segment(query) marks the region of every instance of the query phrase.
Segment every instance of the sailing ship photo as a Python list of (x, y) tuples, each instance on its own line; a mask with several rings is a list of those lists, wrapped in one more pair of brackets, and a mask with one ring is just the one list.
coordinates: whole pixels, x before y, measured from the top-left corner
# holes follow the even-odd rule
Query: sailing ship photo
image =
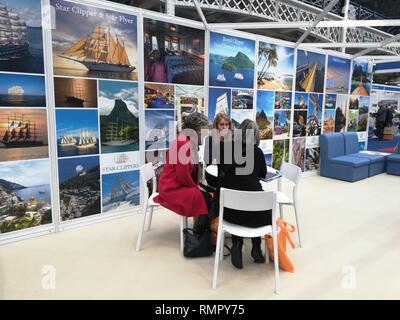
[(98, 115), (97, 110), (83, 109), (85, 110), (63, 109), (56, 110), (57, 145), (58, 157), (66, 157), (80, 155), (97, 154), (99, 153), (98, 122)]
[(60, 207), (60, 213), (62, 221), (70, 220), (101, 213), (100, 198), (100, 173), (99, 156), (91, 156), (89, 157), (81, 157), (62, 159), (58, 160), (59, 185)]
[(139, 119), (138, 96), (138, 83), (130, 82), (110, 81), (102, 80), (99, 83), (99, 103), (100, 123), (101, 153), (106, 153), (132, 151), (139, 151)]
[(312, 52), (302, 50), (298, 50), (297, 58), (296, 77), (296, 91), (311, 92), (323, 93), (325, 74), (325, 55), (320, 54)]
[[(137, 20), (135, 16), (70, 2), (51, 0), (51, 4), (55, 9), (55, 24), (56, 28), (52, 30), (54, 75), (59, 75), (102, 78), (130, 80), (137, 80)], [(78, 12), (91, 12), (87, 17)]]
[(7, 161), (46, 158), (48, 157), (48, 145), (47, 122), (46, 109), (34, 109), (14, 108), (12, 109), (0, 109), (0, 161)]
[(331, 93), (348, 93), (350, 78), (350, 70), (351, 60), (337, 57), (333, 56), (328, 56), (328, 63), (326, 81), (326, 92)]
[(144, 104), (145, 108), (156, 109), (174, 109), (175, 105), (175, 85), (158, 84), (150, 83), (145, 83), (144, 88)]
[(55, 105), (58, 108), (97, 108), (97, 84), (96, 80), (73, 78), (66, 78), (54, 77), (54, 83)]
[(258, 90), (257, 93), (256, 119), (256, 122), (259, 127), (260, 133), (260, 139), (263, 140), (272, 139), (273, 135), (274, 103), (274, 92), (270, 91)]
[(52, 223), (51, 189), (50, 184), (50, 163), (48, 159), (40, 160), (0, 163), (0, 233), (5, 233), (30, 228)]
[[(351, 95), (369, 96), (371, 87), (371, 73), (368, 72), (368, 62), (365, 61), (353, 60), (352, 72), (351, 83)], [(382, 82), (377, 82), (380, 83)]]
[(292, 90), (294, 66), (294, 49), (284, 46), (272, 44), (260, 41), (259, 44), (259, 51), (257, 69), (257, 83), (258, 89), (278, 90), (281, 91)]
[(16, 1), (10, 0), (0, 0), (0, 70), (3, 71), (44, 74), (43, 49), (42, 21), (41, 14), (41, 0), (20, 0)]
[(208, 109), (208, 118), (212, 121), (218, 113), (224, 113), (228, 115), (230, 114), (231, 106), (231, 89), (219, 88), (209, 88)]
[(174, 135), (170, 136), (169, 132), (170, 128), (173, 128), (172, 132), (174, 132), (175, 128), (174, 110), (153, 110), (149, 109), (145, 111), (145, 146), (146, 150), (167, 149), (169, 148), (169, 143), (174, 139)]
[(145, 18), (143, 20), (144, 42), (144, 63), (145, 81), (161, 83), (169, 83), (195, 85), (204, 85), (204, 60), (205, 34), (204, 30), (196, 29), (181, 25)]
[(11, 74), (0, 73), (0, 107), (4, 106), (7, 107), (46, 107), (45, 80), (43, 76)]
[(255, 41), (243, 38), (236, 37), (228, 35), (211, 32), (210, 35), (210, 60), (209, 81), (209, 85), (213, 86), (222, 87), (249, 88), (253, 88), (254, 82), (255, 45)]
[(117, 210), (119, 211), (130, 210), (132, 209), (140, 204), (140, 193), (139, 174), (139, 170), (135, 170), (133, 171), (121, 172), (102, 175), (102, 213), (109, 213)]

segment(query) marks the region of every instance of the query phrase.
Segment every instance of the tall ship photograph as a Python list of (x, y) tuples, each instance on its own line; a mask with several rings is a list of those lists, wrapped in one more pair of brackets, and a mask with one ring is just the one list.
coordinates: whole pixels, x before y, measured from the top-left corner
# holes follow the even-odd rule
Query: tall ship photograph
[(230, 114), (231, 106), (231, 89), (221, 88), (209, 88), (208, 107), (208, 118), (210, 119), (214, 119), (217, 114), (221, 112), (222, 112), (228, 115)]
[(83, 109), (85, 110), (67, 109), (57, 109), (56, 114), (57, 140), (57, 145), (58, 157), (66, 157), (79, 155), (98, 154), (99, 150), (98, 121), (98, 114), (97, 110)]
[(44, 158), (48, 157), (48, 143), (46, 110), (24, 109), (19, 108), (17, 109), (0, 109), (0, 161), (24, 160), (29, 159)]
[(97, 84), (96, 80), (85, 79), (71, 78), (67, 78), (55, 77), (54, 80), (55, 106), (58, 108), (97, 108)]
[(101, 80), (99, 83), (99, 89), (100, 93), (99, 102), (100, 124), (101, 148), (101, 153), (107, 153), (133, 151), (139, 151), (139, 120), (138, 97), (138, 90), (137, 83)]
[(50, 164), (48, 159), (40, 160), (3, 163), (0, 164), (0, 234), (39, 226), (52, 223), (51, 189), (50, 184)]
[(44, 74), (43, 49), (42, 21), (41, 16), (41, 0), (21, 0), (17, 1), (7, 0), (0, 0), (0, 71), (20, 72)]
[(298, 50), (297, 58), (296, 77), (296, 91), (311, 92), (323, 92), (325, 75), (325, 55), (320, 54), (302, 50)]
[(104, 213), (116, 210), (128, 210), (139, 205), (140, 201), (139, 169), (134, 171), (122, 172), (110, 174), (102, 175), (102, 208)]
[[(118, 13), (120, 19), (113, 20), (111, 17), (116, 14), (110, 11), (84, 5), (62, 1), (51, 1), (51, 5), (57, 2), (55, 18), (56, 20), (56, 29), (52, 30), (54, 75), (59, 75), (89, 77), (128, 80), (137, 80), (137, 25), (136, 16), (129, 15), (122, 13)], [(73, 13), (72, 7), (99, 13), (95, 16), (85, 17)], [(110, 18), (100, 18), (100, 14)], [(68, 12), (60, 8), (69, 8)], [(125, 23), (121, 21), (127, 21), (130, 23)]]

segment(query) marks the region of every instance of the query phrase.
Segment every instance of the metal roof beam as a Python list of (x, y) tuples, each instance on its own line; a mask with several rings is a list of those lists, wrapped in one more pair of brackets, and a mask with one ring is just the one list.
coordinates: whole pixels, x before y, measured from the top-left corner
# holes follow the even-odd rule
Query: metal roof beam
[(200, 17), (207, 31), (209, 29), (207, 21), (205, 17), (198, 1), (199, 0), (193, 0), (193, 2)]
[(353, 59), (366, 55), (366, 54), (371, 52), (378, 48), (380, 48), (388, 45), (398, 40), (400, 40), (400, 34), (397, 34), (397, 35), (384, 40), (383, 41), (379, 43), (378, 47), (371, 47), (363, 50), (353, 55), (352, 58)]
[[(333, 43), (329, 42), (327, 43), (303, 43), (298, 47), (301, 48), (353, 48), (380, 48), (382, 47), (381, 43), (377, 42), (363, 42), (347, 43), (337, 42)], [(395, 42), (387, 45), (385, 46), (396, 47), (400, 47), (400, 42)]]

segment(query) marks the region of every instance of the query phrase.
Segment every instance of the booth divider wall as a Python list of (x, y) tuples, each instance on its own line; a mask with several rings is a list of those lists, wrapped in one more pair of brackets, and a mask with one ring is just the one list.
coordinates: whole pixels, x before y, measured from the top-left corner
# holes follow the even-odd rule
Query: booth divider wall
[[(4, 83), (0, 97), (2, 147), (0, 151), (0, 243), (120, 217), (138, 211), (143, 200), (143, 187), (139, 180), (139, 166), (148, 161), (161, 165), (165, 158), (165, 152), (184, 118), (192, 112), (204, 112), (212, 120), (217, 112), (227, 112), (237, 127), (244, 118), (254, 119), (260, 127), (261, 143), (268, 164), (278, 169), (282, 160), (294, 163), (304, 171), (316, 172), (319, 165), (319, 135), (323, 132), (353, 130), (353, 124), (340, 118), (341, 125), (336, 127), (339, 112), (350, 118), (348, 107), (351, 63), (349, 56), (333, 51), (298, 51), (292, 43), (238, 31), (226, 30), (206, 31), (202, 23), (105, 1), (29, 0), (0, 0), (0, 15), (11, 7), (16, 14), (10, 23), (20, 34), (14, 38), (24, 39), (24, 24), (16, 21), (18, 12), (29, 21), (26, 34), (29, 46), (21, 45), (21, 51), (8, 55), (8, 60), (0, 60), (0, 83)], [(41, 19), (24, 14), (27, 6), (34, 13), (42, 11)], [(366, 83), (365, 76), (358, 75), (357, 83)]]

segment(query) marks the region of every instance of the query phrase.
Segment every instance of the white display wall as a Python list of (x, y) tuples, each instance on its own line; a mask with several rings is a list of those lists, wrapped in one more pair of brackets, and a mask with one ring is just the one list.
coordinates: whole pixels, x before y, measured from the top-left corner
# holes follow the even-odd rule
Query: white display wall
[[(206, 31), (202, 23), (105, 1), (25, 0), (0, 0), (0, 12), (16, 12), (7, 25), (14, 26), (12, 31), (5, 31), (12, 41), (21, 42), (18, 52), (2, 51), (5, 59), (0, 61), (1, 105), (3, 146), (0, 150), (0, 242), (6, 242), (123, 216), (139, 211), (144, 187), (139, 180), (139, 167), (147, 161), (162, 164), (167, 149), (183, 119), (192, 112), (203, 112), (212, 120), (218, 111), (228, 112), (236, 127), (245, 117), (255, 120), (261, 128), (261, 146), (268, 164), (278, 169), (282, 160), (291, 161), (306, 171), (317, 172), (319, 159), (319, 135), (325, 132), (354, 130), (355, 105), (360, 111), (360, 103), (352, 102), (353, 108), (348, 108), (349, 94), (365, 95), (359, 87), (369, 77), (358, 76), (353, 89), (349, 56), (334, 52), (297, 50), (292, 43), (231, 30)], [(345, 115), (337, 125), (339, 111)]]

